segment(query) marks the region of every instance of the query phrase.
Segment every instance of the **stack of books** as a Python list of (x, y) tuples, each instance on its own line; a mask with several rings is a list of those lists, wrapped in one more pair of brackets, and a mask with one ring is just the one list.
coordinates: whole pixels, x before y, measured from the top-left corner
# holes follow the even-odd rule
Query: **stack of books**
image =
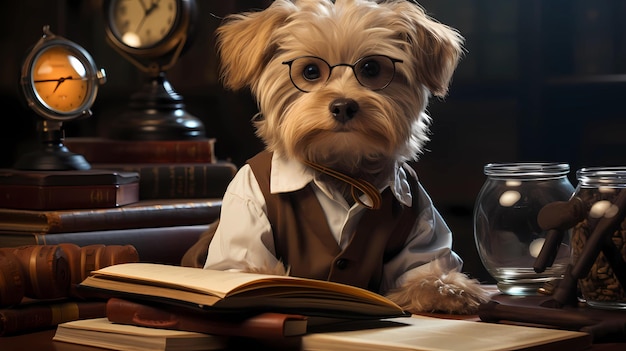
[(215, 160), (214, 145), (216, 139), (124, 141), (101, 138), (79, 137), (65, 139), (65, 145), (74, 152), (83, 155), (92, 166), (90, 171), (34, 171), (0, 170), (0, 247), (13, 247), (21, 245), (73, 243), (81, 246), (94, 244), (117, 245), (129, 244), (136, 247), (141, 261), (174, 264), (179, 264), (184, 254), (219, 216), (223, 193), (237, 170), (233, 163)]
[(51, 210), (32, 210), (0, 208), (0, 247), (14, 247), (23, 245), (72, 243), (81, 246), (97, 244), (112, 245), (132, 245), (138, 250), (140, 261), (179, 264), (184, 254), (198, 239), (201, 234), (208, 228), (208, 224), (217, 219), (221, 209), (221, 199), (198, 199), (176, 199), (142, 200), (125, 206), (91, 209)]
[(271, 340), (274, 345), (294, 347), (301, 350), (515, 350), (523, 349), (542, 350), (564, 349), (583, 350), (591, 346), (592, 335), (582, 332), (478, 322), (409, 315), (393, 302), (373, 292), (348, 285), (293, 277), (210, 270), (196, 268), (142, 263), (131, 263), (107, 267), (90, 273), (89, 277), (80, 284), (82, 288), (109, 296), (105, 318), (65, 323), (58, 326), (53, 340), (120, 350), (173, 350), (182, 343), (187, 350), (238, 349), (243, 340), (255, 340), (251, 345), (260, 345)]
[[(108, 265), (131, 261), (178, 265), (187, 251), (220, 215), (222, 195), (237, 169), (230, 162), (218, 162), (214, 155), (214, 139), (181, 140), (127, 141), (96, 138), (67, 138), (64, 145), (74, 152), (83, 155), (91, 165), (91, 170), (51, 171), (4, 169), (0, 170), (0, 335), (9, 335), (57, 325), (62, 322), (88, 319), (105, 316), (106, 299), (91, 300), (92, 295), (78, 292), (75, 288), (90, 272)], [(25, 246), (38, 251), (56, 248), (45, 265), (23, 268), (10, 256)], [(113, 260), (111, 247), (132, 248), (135, 257)], [(42, 275), (26, 275), (22, 272), (36, 272)], [(28, 287), (37, 287), (36, 292), (28, 291)], [(19, 282), (37, 282), (21, 286)], [(83, 264), (82, 268), (75, 266), (76, 262)]]
[(65, 139), (65, 145), (73, 151), (82, 155), (89, 161), (94, 169), (102, 169), (129, 172), (135, 172), (139, 174), (139, 200), (186, 198), (222, 198), (227, 186), (237, 170), (236, 166), (230, 162), (217, 160), (214, 151), (215, 139), (205, 138), (194, 140), (153, 140), (137, 141), (115, 140), (102, 138), (82, 137)]
[(59, 245), (34, 245), (11, 248), (0, 248), (0, 286), (0, 336), (13, 335), (51, 327), (64, 322), (105, 316), (106, 299), (96, 294), (78, 292), (77, 287), (91, 271), (117, 264), (139, 261), (137, 251), (131, 245), (117, 246), (93, 245), (82, 247), (72, 244), (63, 244)]

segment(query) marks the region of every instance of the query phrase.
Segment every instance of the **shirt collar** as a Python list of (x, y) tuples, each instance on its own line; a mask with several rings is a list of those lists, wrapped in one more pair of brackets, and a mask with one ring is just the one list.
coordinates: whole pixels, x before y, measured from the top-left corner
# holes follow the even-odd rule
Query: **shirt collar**
[[(272, 194), (279, 193), (292, 192), (303, 188), (312, 181), (322, 189), (327, 196), (332, 197), (325, 185), (318, 182), (315, 178), (315, 172), (304, 164), (294, 159), (288, 158), (274, 151), (272, 159), (270, 181), (270, 191)], [(417, 176), (414, 170), (409, 166), (405, 164), (397, 163), (394, 168), (394, 172), (389, 179), (379, 190), (382, 191), (389, 187), (398, 201), (404, 205), (410, 207), (412, 203), (412, 197), (409, 179), (411, 177), (417, 180)]]

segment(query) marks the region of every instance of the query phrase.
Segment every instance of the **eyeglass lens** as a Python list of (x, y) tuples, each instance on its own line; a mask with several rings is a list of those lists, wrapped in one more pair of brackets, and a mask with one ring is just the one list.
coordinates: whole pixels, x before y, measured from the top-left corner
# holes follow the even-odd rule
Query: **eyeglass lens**
[(338, 66), (347, 66), (352, 68), (356, 78), (361, 85), (373, 90), (377, 90), (385, 88), (391, 81), (395, 73), (394, 61), (390, 57), (374, 55), (361, 58), (354, 65), (344, 64), (339, 64), (332, 66), (322, 59), (317, 57), (308, 56), (297, 58), (290, 63), (290, 77), (295, 86), (300, 90), (309, 92), (320, 88), (329, 78), (333, 69)]

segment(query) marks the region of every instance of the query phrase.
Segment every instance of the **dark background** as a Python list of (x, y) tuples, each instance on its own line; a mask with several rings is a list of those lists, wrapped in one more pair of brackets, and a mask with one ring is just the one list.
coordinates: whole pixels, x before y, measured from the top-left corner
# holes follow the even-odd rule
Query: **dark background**
[[(620, 0), (425, 0), (420, 2), (435, 18), (458, 29), (465, 36), (467, 52), (459, 66), (447, 98), (432, 100), (429, 110), (434, 119), (432, 140), (420, 163), (421, 180), (455, 233), (455, 250), (465, 258), (467, 272), (483, 281), (492, 281), (477, 257), (473, 236), (472, 213), (475, 199), (484, 180), (483, 165), (490, 162), (523, 161), (567, 161), (573, 169), (569, 179), (576, 185), (575, 170), (585, 166), (623, 165), (624, 161), (626, 123), (623, 104), (626, 87), (626, 3)], [(20, 102), (17, 83), (22, 60), (28, 48), (41, 38), (43, 25), (49, 24), (52, 31), (78, 43), (90, 52), (98, 65), (107, 71), (108, 81), (100, 90), (91, 118), (66, 124), (67, 137), (98, 135), (101, 124), (125, 109), (130, 95), (140, 88), (143, 76), (105, 43), (100, 0), (20, 0), (0, 3), (0, 103), (4, 125), (0, 130), (0, 167), (10, 167), (35, 138), (35, 118)], [(219, 158), (239, 165), (262, 148), (249, 122), (256, 110), (255, 104), (247, 92), (234, 93), (223, 90), (218, 82), (213, 32), (220, 22), (218, 18), (233, 12), (268, 6), (269, 0), (227, 1), (198, 0), (197, 34), (190, 48), (167, 75), (177, 92), (185, 98), (186, 110), (204, 122), (208, 136), (217, 138), (216, 151)]]

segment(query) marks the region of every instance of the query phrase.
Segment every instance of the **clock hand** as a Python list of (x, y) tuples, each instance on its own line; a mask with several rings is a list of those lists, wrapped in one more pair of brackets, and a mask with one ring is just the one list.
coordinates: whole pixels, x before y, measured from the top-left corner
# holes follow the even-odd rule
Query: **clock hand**
[(160, 0), (155, 0), (157, 1), (151, 0), (149, 9), (148, 7), (147, 9), (143, 1), (144, 0), (140, 0), (141, 4), (144, 9), (144, 15), (141, 19), (139, 24), (137, 26), (136, 33), (140, 33), (139, 32), (145, 21), (146, 17), (147, 17), (160, 6), (158, 6)]
[(39, 80), (35, 80), (34, 83), (51, 82), (57, 82), (57, 84), (53, 91), (53, 94), (63, 82), (67, 80), (70, 80), (75, 79), (71, 76), (66, 76), (68, 77), (62, 77), (58, 79), (49, 79)]
[(140, 30), (144, 23), (147, 16), (148, 17), (158, 6), (158, 4), (151, 1), (149, 9), (148, 7), (147, 9), (143, 1), (143, 0), (140, 0), (141, 4), (144, 9), (144, 14), (140, 21), (140, 23), (138, 24), (135, 32), (139, 34)]
[(63, 77), (56, 79), (49, 79), (35, 80), (34, 83), (51, 82), (58, 82), (62, 80), (71, 80), (76, 79), (71, 76), (67, 76), (69, 77)]
[(146, 15), (147, 16), (151, 14), (152, 12), (158, 8), (158, 4), (160, 0), (158, 0), (155, 2), (151, 1), (151, 5), (149, 9), (147, 9), (145, 13)]
[(145, 14), (147, 11), (147, 7), (144, 2), (143, 0), (139, 0), (140, 3), (144, 11)]
[(58, 88), (64, 81), (70, 79), (68, 80), (74, 79), (70, 76), (66, 77), (61, 77), (58, 81), (56, 86), (53, 91), (53, 94)]

